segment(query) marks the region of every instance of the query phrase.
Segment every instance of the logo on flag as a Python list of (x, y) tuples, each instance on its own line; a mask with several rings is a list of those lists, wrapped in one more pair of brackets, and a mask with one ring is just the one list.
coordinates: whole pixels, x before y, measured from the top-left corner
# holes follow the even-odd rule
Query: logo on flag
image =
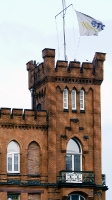
[(79, 29), (81, 37), (82, 36), (84, 35), (89, 36), (94, 35), (98, 35), (98, 32), (102, 31), (103, 30), (104, 30), (105, 25), (100, 21), (93, 18), (92, 17), (85, 14), (79, 12), (75, 10), (76, 12), (77, 17), (79, 25)]

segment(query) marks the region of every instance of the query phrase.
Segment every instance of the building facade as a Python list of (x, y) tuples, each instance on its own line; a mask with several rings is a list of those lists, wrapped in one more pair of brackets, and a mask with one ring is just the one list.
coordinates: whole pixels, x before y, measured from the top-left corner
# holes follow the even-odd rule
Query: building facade
[(81, 67), (79, 62), (73, 61), (69, 63), (66, 61), (59, 61), (55, 64), (55, 49), (44, 49), (42, 52), (43, 62), (37, 65), (35, 61), (29, 61), (27, 65), (29, 90), (31, 91), (32, 109), (17, 109), (1, 108), (0, 113), (0, 200), (63, 200), (106, 200), (105, 192), (108, 188), (105, 181), (105, 176), (102, 172), (101, 155), (101, 119), (100, 96), (100, 86), (103, 80), (103, 63), (105, 60), (105, 53), (96, 53), (92, 63), (82, 63)]

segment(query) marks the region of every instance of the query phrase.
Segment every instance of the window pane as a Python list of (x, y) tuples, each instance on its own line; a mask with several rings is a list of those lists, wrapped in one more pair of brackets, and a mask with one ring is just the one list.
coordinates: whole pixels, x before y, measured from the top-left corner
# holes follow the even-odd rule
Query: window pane
[(18, 171), (18, 154), (14, 154), (14, 171)]
[(64, 89), (63, 94), (63, 104), (64, 108), (68, 109), (68, 90), (66, 89)]
[(72, 169), (72, 155), (66, 155), (66, 170), (67, 170), (71, 171)]
[(41, 106), (40, 102), (37, 106), (37, 110), (40, 111), (41, 110)]
[(80, 196), (80, 200), (84, 200), (84, 198)]
[(8, 171), (12, 171), (12, 155), (9, 154), (8, 157)]
[(17, 194), (8, 194), (8, 200), (19, 200), (19, 195)]
[(72, 200), (79, 200), (79, 195), (72, 195)]
[(8, 145), (7, 153), (8, 152), (19, 152), (19, 146), (17, 142), (13, 141), (11, 141)]
[(72, 109), (76, 109), (76, 91), (74, 90), (72, 90)]
[(83, 103), (81, 103), (80, 106), (80, 108), (83, 108)]
[(84, 91), (82, 90), (80, 90), (80, 109), (83, 110), (84, 108)]
[(77, 194), (72, 195), (68, 196), (67, 200), (84, 200), (84, 197), (81, 196)]
[(80, 155), (74, 155), (74, 171), (80, 171)]
[(80, 95), (83, 95), (83, 90), (80, 90)]
[(69, 153), (73, 154), (71, 153), (75, 154), (76, 153), (80, 153), (81, 151), (79, 145), (74, 141), (76, 140), (70, 139), (67, 146), (67, 153)]

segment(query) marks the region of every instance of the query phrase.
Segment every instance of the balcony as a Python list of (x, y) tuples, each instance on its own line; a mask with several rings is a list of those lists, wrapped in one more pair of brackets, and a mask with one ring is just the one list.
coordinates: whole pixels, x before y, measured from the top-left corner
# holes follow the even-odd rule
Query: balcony
[(59, 182), (64, 183), (94, 183), (94, 174), (93, 172), (79, 171), (66, 171), (64, 170), (60, 172)]
[[(60, 176), (58, 178), (58, 182), (61, 183), (65, 183), (63, 184), (70, 183), (75, 183), (79, 184), (77, 183), (88, 184), (95, 184), (95, 181), (94, 172), (88, 171), (69, 171), (64, 170), (60, 171)], [(102, 174), (102, 186), (105, 186), (106, 184), (106, 179), (105, 174)]]

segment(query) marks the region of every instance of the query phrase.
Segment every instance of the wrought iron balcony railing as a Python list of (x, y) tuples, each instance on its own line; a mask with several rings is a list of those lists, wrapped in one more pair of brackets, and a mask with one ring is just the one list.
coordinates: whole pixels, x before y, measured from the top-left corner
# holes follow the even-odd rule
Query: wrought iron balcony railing
[(64, 170), (60, 172), (60, 177), (59, 181), (61, 182), (68, 183), (94, 183), (94, 172), (82, 171), (66, 171)]
[(102, 174), (102, 185), (105, 186), (106, 186), (106, 175), (104, 174)]

